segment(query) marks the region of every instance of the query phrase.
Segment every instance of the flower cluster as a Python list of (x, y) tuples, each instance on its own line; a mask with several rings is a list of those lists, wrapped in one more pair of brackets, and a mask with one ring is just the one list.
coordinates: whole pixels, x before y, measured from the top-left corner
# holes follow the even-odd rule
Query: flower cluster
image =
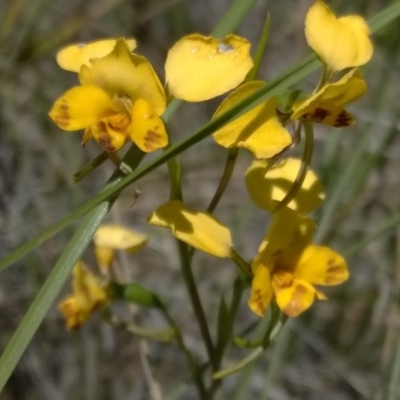
[[(354, 123), (356, 119), (343, 107), (363, 96), (366, 90), (366, 85), (358, 68), (371, 58), (372, 46), (368, 36), (368, 27), (362, 17), (352, 16), (336, 18), (324, 2), (318, 1), (308, 10), (305, 31), (308, 44), (317, 54), (323, 65), (323, 75), (313, 94), (300, 94), (286, 112), (279, 111), (279, 98), (272, 98), (249, 111), (214, 133), (215, 142), (227, 148), (245, 148), (251, 151), (256, 159), (246, 172), (246, 185), (251, 199), (256, 206), (272, 214), (272, 222), (247, 272), (252, 278), (252, 288), (248, 304), (252, 311), (260, 316), (264, 315), (272, 300), (288, 316), (295, 317), (310, 307), (315, 299), (327, 299), (315, 285), (334, 285), (344, 282), (349, 276), (346, 261), (337, 253), (328, 247), (313, 245), (312, 238), (316, 225), (307, 215), (316, 209), (324, 199), (323, 189), (314, 172), (308, 170), (300, 187), (285, 207), (276, 208), (285, 198), (291, 189), (300, 169), (301, 161), (291, 158), (286, 159), (271, 167), (266, 159), (275, 159), (296, 144), (287, 124), (297, 121), (309, 121), (343, 128)], [(149, 223), (170, 228), (175, 236), (192, 246), (218, 257), (236, 257), (228, 228), (208, 213), (190, 210), (180, 202), (173, 201), (159, 207), (149, 218)], [(213, 116), (218, 116), (262, 87), (266, 82), (255, 80), (242, 84), (225, 99)], [(344, 70), (344, 74), (336, 80), (337, 73)]]
[[(301, 93), (297, 95), (282, 109), (280, 96), (273, 97), (246, 112), (213, 133), (216, 143), (226, 148), (245, 148), (254, 154), (255, 159), (244, 175), (247, 189), (253, 204), (273, 216), (267, 232), (251, 262), (241, 270), (251, 278), (251, 292), (248, 303), (251, 310), (262, 317), (274, 301), (283, 313), (291, 317), (297, 316), (310, 307), (315, 299), (327, 299), (317, 286), (334, 285), (344, 282), (349, 276), (346, 261), (329, 247), (313, 245), (312, 238), (316, 225), (308, 215), (316, 209), (324, 199), (324, 191), (314, 172), (306, 169), (298, 178), (304, 162), (293, 158), (277, 159), (298, 143), (295, 126), (312, 123), (320, 123), (336, 127), (345, 127), (353, 124), (356, 118), (343, 107), (364, 95), (367, 89), (359, 68), (372, 57), (372, 46), (367, 25), (361, 17), (351, 16), (337, 18), (323, 1), (317, 0), (306, 14), (305, 33), (308, 44), (315, 51), (323, 66), (322, 76), (313, 93)], [(193, 34), (182, 38), (169, 50), (165, 65), (165, 84), (163, 85), (147, 59), (135, 53), (136, 41), (122, 39), (101, 41), (86, 45), (71, 46), (59, 52), (57, 60), (61, 68), (78, 73), (80, 85), (69, 90), (54, 103), (50, 116), (60, 128), (69, 131), (84, 130), (83, 144), (94, 138), (107, 153), (117, 152), (130, 138), (143, 152), (153, 152), (168, 145), (168, 136), (162, 117), (170, 99), (176, 98), (191, 102), (204, 101), (232, 91), (222, 102), (215, 112), (214, 119), (267, 84), (259, 79), (245, 79), (254, 64), (250, 56), (250, 44), (243, 38), (233, 35), (220, 39)], [(193, 247), (217, 257), (237, 259), (238, 254), (234, 247), (229, 229), (209, 213), (191, 210), (178, 198), (159, 206), (148, 218), (148, 223), (170, 229), (175, 237)], [(95, 308), (107, 300), (97, 281), (84, 267), (82, 263), (77, 264), (74, 274), (74, 295), (60, 306), (71, 328), (81, 325)], [(118, 235), (114, 234), (103, 241), (99, 232), (96, 253), (103, 270), (111, 263)], [(295, 193), (291, 193), (296, 181), (300, 182)]]
[(122, 38), (115, 40), (105, 40), (85, 45), (69, 46), (58, 53), (57, 60), (60, 67), (66, 70), (78, 73), (80, 85), (69, 90), (56, 101), (50, 113), (51, 119), (62, 129), (68, 131), (84, 130), (82, 145), (94, 138), (105, 151), (110, 153), (118, 151), (129, 138), (144, 152), (153, 152), (168, 145), (168, 137), (161, 117), (167, 107), (167, 99), (173, 97), (192, 102), (204, 101), (225, 93), (241, 83), (253, 65), (249, 52), (250, 46), (247, 40), (234, 35), (229, 35), (220, 40), (195, 34), (184, 37), (169, 50), (165, 66), (166, 83), (164, 87), (147, 58), (131, 52), (136, 49), (136, 41)]

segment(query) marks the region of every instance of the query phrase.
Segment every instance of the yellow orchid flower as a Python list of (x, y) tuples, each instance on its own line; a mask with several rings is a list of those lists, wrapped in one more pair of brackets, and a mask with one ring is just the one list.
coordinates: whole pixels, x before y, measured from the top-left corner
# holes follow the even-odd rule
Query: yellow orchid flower
[[(106, 152), (117, 152), (125, 143), (129, 136), (143, 152), (151, 152), (166, 146), (168, 141), (164, 125), (160, 117), (166, 109), (166, 96), (165, 91), (151, 65), (145, 58), (131, 52), (136, 46), (135, 40), (125, 40), (121, 38), (117, 40), (104, 40), (84, 45), (69, 46), (58, 53), (57, 61), (61, 67), (69, 71), (78, 72), (81, 86), (72, 88), (57, 100), (49, 114), (52, 120), (63, 130), (70, 131), (85, 129), (82, 144), (86, 144), (93, 137)], [(166, 84), (170, 95), (188, 101), (203, 101), (222, 94), (238, 86), (252, 67), (253, 62), (249, 53), (250, 45), (248, 41), (235, 35), (229, 35), (220, 40), (195, 34), (184, 37), (173, 46), (169, 52), (166, 63)]]
[(335, 127), (345, 127), (354, 124), (355, 120), (354, 116), (343, 108), (345, 105), (355, 101), (365, 94), (367, 87), (365, 81), (363, 80), (359, 69), (353, 69), (346, 74), (337, 82), (324, 85), (319, 91), (302, 101), (296, 103), (293, 107), (293, 113), (290, 119), (295, 120), (301, 118)]
[(320, 299), (326, 299), (325, 295), (313, 286), (316, 285), (334, 285), (344, 282), (349, 276), (346, 262), (340, 255), (328, 247), (313, 245), (311, 241), (315, 225), (313, 221), (288, 208), (285, 208), (273, 215), (273, 219), (269, 230), (252, 265), (254, 275), (249, 303), (251, 310), (260, 316), (264, 315), (273, 297), (281, 311), (291, 317), (297, 316), (311, 306), (315, 298)]
[[(258, 207), (267, 211), (271, 212), (276, 206), (287, 194), (294, 182), (301, 165), (301, 160), (292, 158), (288, 158), (274, 165), (266, 172), (267, 161), (263, 160), (255, 160), (247, 170), (245, 174), (245, 181), (248, 192), (253, 203)], [(302, 214), (307, 214), (315, 210), (325, 198), (323, 188), (315, 174), (312, 170), (308, 170), (304, 181), (301, 188), (292, 201), (286, 206)]]
[(134, 253), (140, 250), (147, 242), (147, 237), (132, 230), (119, 225), (101, 225), (96, 232), (93, 238), (95, 256), (98, 266), (103, 273), (107, 274), (108, 270), (112, 263), (115, 257), (115, 252), (118, 250), (123, 250), (129, 253)]
[(166, 99), (164, 90), (156, 74), (151, 65), (144, 57), (131, 53), (129, 45), (121, 38), (116, 41), (114, 49), (107, 55), (101, 58), (91, 58), (88, 62), (86, 56), (82, 56), (80, 62), (85, 62), (80, 66), (79, 75), (81, 86), (72, 88), (57, 100), (50, 112), (50, 116), (59, 127), (67, 131), (85, 130), (83, 145), (93, 137), (106, 152), (113, 152), (119, 150), (124, 144), (129, 136), (140, 149), (146, 152), (152, 152), (167, 145), (168, 140), (164, 125), (160, 117), (166, 107)]
[[(243, 147), (252, 152), (256, 158), (264, 159), (269, 158), (279, 153), (292, 143), (292, 139), (286, 128), (282, 126), (276, 111), (276, 102), (275, 98), (271, 98), (218, 130), (213, 134), (214, 140), (219, 144), (227, 148)], [(221, 114), (263, 86), (266, 82), (258, 81), (252, 81), (242, 85), (224, 100), (214, 114), (213, 118)]]
[(68, 329), (72, 330), (80, 328), (84, 324), (97, 308), (103, 306), (107, 301), (107, 297), (99, 279), (90, 271), (82, 261), (80, 261), (73, 267), (73, 294), (65, 299), (59, 304), (59, 308), (65, 318)]
[(171, 201), (160, 206), (149, 216), (148, 221), (151, 224), (171, 229), (173, 235), (182, 241), (197, 249), (201, 250), (217, 257), (231, 257), (232, 245), (232, 241), (230, 231), (214, 217), (210, 213), (189, 210), (181, 201)]
[(335, 72), (351, 67), (358, 67), (368, 62), (372, 56), (373, 51), (373, 47), (369, 37), (369, 28), (365, 20), (359, 16), (353, 15), (337, 18), (323, 1), (316, 1), (310, 8), (307, 13), (305, 23), (305, 33), (308, 44), (319, 56), (330, 71)]
[(169, 50), (165, 66), (166, 80), (166, 86), (169, 93), (175, 97), (190, 102), (195, 102), (207, 100), (223, 94), (236, 87), (243, 82), (247, 74), (253, 66), (253, 62), (250, 56), (250, 43), (243, 38), (230, 34), (220, 40), (196, 34), (183, 37)]

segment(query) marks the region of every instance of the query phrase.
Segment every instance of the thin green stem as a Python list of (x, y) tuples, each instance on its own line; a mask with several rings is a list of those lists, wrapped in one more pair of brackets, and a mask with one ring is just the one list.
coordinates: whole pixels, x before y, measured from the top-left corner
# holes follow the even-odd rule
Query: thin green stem
[[(226, 336), (224, 340), (220, 343), (217, 350), (218, 356), (218, 366), (217, 370), (220, 368), (224, 353), (232, 336), (234, 324), (241, 300), (244, 291), (247, 286), (247, 277), (240, 274), (236, 278), (234, 282), (232, 296), (229, 309), (229, 317), (228, 326), (224, 329), (231, 334)], [(209, 392), (209, 396), (211, 399), (222, 383), (222, 379), (214, 380), (213, 381)]]
[(169, 324), (173, 328), (175, 332), (175, 337), (178, 345), (181, 349), (186, 359), (188, 365), (191, 371), (191, 374), (195, 384), (196, 384), (201, 400), (208, 400), (207, 393), (203, 380), (202, 373), (202, 369), (192, 354), (187, 347), (183, 339), (180, 328), (176, 322), (170, 314), (168, 310), (162, 302), (160, 308)]
[(227, 321), (224, 322), (226, 323), (225, 330), (230, 333), (224, 337), (218, 345), (217, 351), (218, 355), (218, 364), (220, 364), (223, 357), (224, 352), (228, 344), (232, 337), (233, 328), (236, 316), (241, 300), (244, 291), (249, 285), (248, 280), (246, 276), (240, 273), (236, 278), (234, 282), (231, 300), (229, 308), (229, 317)]
[(226, 162), (223, 174), (220, 181), (217, 189), (210, 204), (207, 209), (207, 213), (208, 212), (212, 214), (217, 206), (222, 196), (225, 191), (232, 176), (236, 163), (239, 150), (237, 149), (230, 149), (228, 152), (228, 156)]
[[(245, 339), (241, 337), (235, 337), (233, 341), (238, 347), (247, 348), (254, 348), (262, 346), (267, 349), (269, 343), (273, 338), (271, 338), (271, 332), (276, 328), (274, 327), (279, 326), (280, 322), (284, 320), (286, 321), (287, 317), (282, 313), (280, 311), (275, 302), (272, 302), (270, 306), (269, 321), (265, 328), (262, 331), (261, 335), (253, 339)], [(264, 321), (261, 321), (257, 329), (262, 328)], [(264, 319), (269, 316), (268, 315), (264, 317)]]
[(296, 177), (296, 178), (291, 187), (285, 196), (277, 205), (272, 211), (271, 214), (273, 214), (277, 212), (288, 205), (294, 198), (301, 189), (302, 186), (307, 174), (308, 168), (311, 162), (313, 151), (314, 140), (313, 137), (313, 129), (312, 124), (308, 121), (302, 121), (305, 128), (305, 141), (304, 148), (301, 165)]
[(232, 260), (239, 269), (242, 274), (251, 278), (253, 277), (253, 273), (252, 272), (251, 267), (237, 252), (233, 247), (231, 251), (231, 256)]
[(270, 328), (266, 335), (263, 339), (262, 345), (254, 350), (247, 356), (243, 359), (237, 363), (223, 370), (219, 371), (213, 375), (213, 379), (221, 379), (227, 376), (237, 372), (242, 369), (251, 362), (258, 358), (269, 345), (277, 336), (282, 329), (288, 319), (287, 316), (282, 313), (279, 313), (279, 318), (275, 325), (273, 325), (272, 329)]
[[(213, 365), (214, 349), (209, 331), (207, 322), (195, 281), (191, 268), (191, 257), (189, 251), (189, 247), (184, 243), (179, 240), (176, 240), (179, 251), (181, 272), (184, 279), (191, 302), (193, 310), (199, 325), (201, 333), (211, 364)], [(185, 346), (179, 328), (175, 325), (178, 332), (178, 343), (185, 354), (188, 362), (191, 369), (193, 378), (196, 384), (200, 397), (205, 400), (209, 399), (203, 380), (202, 371), (192, 355)], [(168, 161), (168, 168), (170, 180), (170, 200), (183, 200), (182, 187), (182, 172), (181, 165), (176, 157)], [(169, 313), (164, 308), (165, 315), (170, 318)]]
[(170, 200), (179, 200), (183, 201), (183, 197), (181, 181), (181, 165), (176, 157), (168, 161), (168, 168), (170, 180)]
[(189, 249), (187, 245), (181, 241), (177, 240), (181, 266), (182, 275), (186, 285), (192, 306), (192, 307), (197, 319), (201, 333), (211, 365), (214, 371), (217, 369), (217, 361), (211, 336), (209, 330), (208, 324), (198, 291), (197, 287), (191, 268)]
[(171, 342), (176, 336), (175, 330), (172, 326), (166, 329), (162, 330), (154, 330), (146, 328), (130, 323), (123, 321), (119, 319), (114, 315), (112, 313), (109, 307), (105, 307), (101, 313), (103, 320), (116, 328), (146, 339), (155, 340), (163, 342)]
[(323, 71), (322, 73), (318, 84), (313, 92), (314, 93), (318, 92), (321, 88), (327, 84), (333, 76), (334, 74), (335, 73), (331, 70), (327, 68), (326, 64), (323, 64)]
[(102, 153), (90, 162), (87, 164), (80, 170), (73, 174), (72, 179), (75, 184), (79, 182), (86, 176), (97, 168), (101, 165), (107, 160), (108, 160), (108, 155), (106, 152), (102, 152)]
[(245, 367), (247, 365), (256, 359), (262, 354), (264, 350), (262, 347), (259, 347), (254, 350), (247, 356), (244, 358), (239, 362), (230, 367), (220, 371), (217, 373), (213, 375), (213, 379), (221, 379), (225, 377), (233, 374), (239, 371)]

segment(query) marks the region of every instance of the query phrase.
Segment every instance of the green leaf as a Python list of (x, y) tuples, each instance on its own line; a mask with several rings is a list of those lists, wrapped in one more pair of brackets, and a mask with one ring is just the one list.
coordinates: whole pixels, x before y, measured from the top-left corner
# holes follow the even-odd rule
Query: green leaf
[(232, 321), (231, 316), (223, 295), (222, 294), (220, 302), (218, 311), (217, 330), (217, 340), (215, 348), (216, 358), (220, 361), (226, 345), (229, 341), (232, 333)]
[(155, 330), (142, 327), (132, 323), (128, 323), (119, 319), (111, 313), (111, 311), (108, 307), (104, 307), (101, 314), (104, 320), (116, 328), (123, 330), (127, 332), (143, 338), (165, 342), (171, 342), (176, 336), (176, 331), (174, 327), (170, 327), (162, 330)]
[(254, 65), (249, 73), (246, 78), (246, 82), (257, 79), (260, 67), (265, 51), (269, 36), (271, 24), (270, 14), (268, 12), (259, 41), (254, 59)]

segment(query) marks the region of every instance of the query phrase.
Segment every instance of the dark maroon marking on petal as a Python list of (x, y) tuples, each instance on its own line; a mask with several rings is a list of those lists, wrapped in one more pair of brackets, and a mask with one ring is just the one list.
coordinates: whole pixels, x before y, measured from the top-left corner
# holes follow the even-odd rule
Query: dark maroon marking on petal
[(266, 308), (262, 300), (262, 296), (261, 291), (262, 290), (258, 289), (254, 291), (254, 294), (252, 302), (256, 304), (257, 311), (261, 314), (264, 314), (266, 310)]
[(97, 141), (102, 148), (107, 152), (113, 152), (115, 151), (115, 147), (111, 144), (111, 139), (107, 131), (107, 127), (105, 122), (101, 121), (98, 121), (96, 125), (98, 129), (99, 133), (99, 138), (98, 136)]
[(340, 272), (342, 270), (342, 266), (340, 265), (331, 265), (333, 266), (329, 266), (327, 270), (328, 273), (333, 273)]
[(61, 104), (58, 108), (57, 116), (55, 116), (54, 120), (59, 127), (63, 128), (67, 128), (70, 124), (70, 120), (71, 118), (69, 112), (69, 106), (66, 100), (64, 99), (63, 99)]
[(313, 121), (317, 122), (321, 122), (327, 118), (332, 113), (328, 110), (323, 108), (318, 108), (318, 107), (311, 113), (309, 113), (310, 119)]
[(144, 139), (144, 145), (147, 150), (151, 150), (153, 149), (155, 144), (161, 139), (161, 134), (152, 130), (148, 130)]
[(340, 113), (335, 120), (334, 127), (343, 127), (351, 125), (352, 120), (352, 116), (346, 111), (344, 110), (340, 112)]

